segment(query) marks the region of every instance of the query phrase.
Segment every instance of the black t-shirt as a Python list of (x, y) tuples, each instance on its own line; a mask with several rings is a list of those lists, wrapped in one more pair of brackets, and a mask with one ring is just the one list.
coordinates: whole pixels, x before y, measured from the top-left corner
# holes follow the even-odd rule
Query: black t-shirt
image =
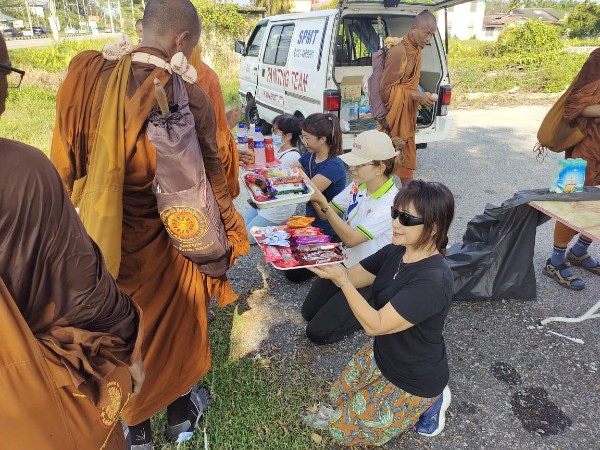
[(375, 360), (384, 377), (396, 386), (411, 394), (429, 398), (438, 396), (447, 384), (449, 377), (448, 363), (443, 334), (444, 323), (449, 310), (453, 293), (453, 275), (444, 257), (438, 254), (414, 263), (404, 264), (401, 259), (405, 252), (405, 247), (390, 244), (360, 262), (361, 266), (376, 277), (372, 287), (372, 296), (374, 309), (381, 310), (389, 301), (401, 316), (414, 325), (404, 331), (375, 337), (373, 347)]

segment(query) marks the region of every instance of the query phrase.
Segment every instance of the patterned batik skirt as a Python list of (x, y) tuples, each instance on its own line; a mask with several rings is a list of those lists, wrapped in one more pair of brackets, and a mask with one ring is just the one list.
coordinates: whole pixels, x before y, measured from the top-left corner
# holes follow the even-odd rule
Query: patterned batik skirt
[(420, 415), (432, 405), (437, 397), (427, 398), (412, 395), (397, 387), (383, 377), (374, 359), (372, 346), (369, 341), (356, 353), (332, 387), (329, 398), (335, 410), (329, 420), (329, 431), (334, 440), (341, 444), (349, 446), (377, 446), (382, 445), (412, 427), (419, 419)]

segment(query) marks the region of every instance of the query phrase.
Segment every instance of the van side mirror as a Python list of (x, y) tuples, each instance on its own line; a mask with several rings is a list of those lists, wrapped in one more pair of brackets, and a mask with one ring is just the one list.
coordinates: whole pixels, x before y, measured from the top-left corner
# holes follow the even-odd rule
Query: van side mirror
[(241, 56), (246, 56), (246, 50), (245, 43), (241, 41), (236, 41), (234, 45), (234, 49), (236, 53), (243, 55)]

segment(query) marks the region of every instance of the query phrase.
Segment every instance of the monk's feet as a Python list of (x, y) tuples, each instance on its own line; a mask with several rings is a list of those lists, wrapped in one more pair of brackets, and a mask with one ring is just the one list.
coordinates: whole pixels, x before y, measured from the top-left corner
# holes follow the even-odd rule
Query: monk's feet
[(571, 249), (567, 253), (566, 260), (573, 266), (578, 266), (583, 268), (588, 271), (597, 275), (600, 275), (600, 263), (595, 259), (587, 252), (579, 256), (575, 255)]
[(135, 426), (129, 426), (125, 432), (127, 445), (128, 444), (127, 448), (133, 450), (154, 450), (152, 442), (152, 436), (150, 420), (149, 419)]
[(570, 262), (565, 262), (557, 266), (552, 265), (550, 258), (548, 259), (544, 268), (543, 273), (554, 280), (562, 286), (572, 290), (581, 290), (585, 288), (585, 282), (580, 278), (575, 276), (572, 272)]
[(189, 401), (189, 408), (187, 420), (174, 425), (169, 425), (167, 422), (166, 435), (168, 441), (179, 443), (177, 444), (185, 442), (192, 438), (194, 430), (198, 423), (204, 416), (205, 411), (207, 410), (212, 401), (209, 391), (204, 387), (194, 386), (191, 391)]

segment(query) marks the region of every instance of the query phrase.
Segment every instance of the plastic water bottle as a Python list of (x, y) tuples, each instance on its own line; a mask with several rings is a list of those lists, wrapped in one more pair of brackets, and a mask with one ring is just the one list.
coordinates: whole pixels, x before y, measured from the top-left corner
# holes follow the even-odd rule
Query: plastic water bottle
[(239, 147), (244, 148), (246, 147), (246, 131), (245, 127), (243, 123), (240, 123), (238, 127), (237, 134), (237, 142)]
[(260, 167), (265, 167), (266, 163), (265, 142), (260, 127), (256, 127), (253, 138), (254, 148), (254, 152), (255, 166)]

